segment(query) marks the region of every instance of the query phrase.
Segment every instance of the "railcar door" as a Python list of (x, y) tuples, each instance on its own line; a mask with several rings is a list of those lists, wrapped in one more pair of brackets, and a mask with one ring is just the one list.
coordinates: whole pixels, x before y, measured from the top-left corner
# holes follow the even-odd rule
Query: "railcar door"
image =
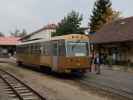
[(58, 54), (59, 56), (58, 51), (58, 42), (56, 41), (57, 42), (53, 42), (52, 45), (52, 55), (53, 59), (52, 62), (53, 60), (53, 65), (52, 69), (53, 71), (57, 71), (58, 69)]

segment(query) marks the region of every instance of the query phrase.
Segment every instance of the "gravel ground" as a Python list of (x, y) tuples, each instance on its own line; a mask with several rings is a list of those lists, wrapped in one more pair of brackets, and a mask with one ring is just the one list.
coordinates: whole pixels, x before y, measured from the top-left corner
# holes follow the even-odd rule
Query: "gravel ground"
[(14, 74), (19, 78), (20, 78), (28, 84), (30, 84), (31, 87), (36, 90), (41, 94), (47, 98), (47, 100), (114, 100), (114, 99), (111, 99), (110, 97), (97, 94), (98, 93), (91, 92), (91, 90), (87, 90), (80, 87), (80, 86), (73, 82), (69, 83), (69, 81), (58, 78), (57, 77), (53, 78), (53, 76), (42, 73), (19, 67), (16, 67), (15, 65), (4, 63), (0, 63), (0, 68), (1, 68), (10, 72)]

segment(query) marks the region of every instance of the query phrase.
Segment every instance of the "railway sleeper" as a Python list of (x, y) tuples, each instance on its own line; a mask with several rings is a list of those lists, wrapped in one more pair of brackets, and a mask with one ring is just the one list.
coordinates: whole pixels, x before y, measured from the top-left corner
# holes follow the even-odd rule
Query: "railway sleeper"
[(12, 85), (16, 85), (19, 84), (17, 81), (13, 81), (8, 80), (6, 81), (10, 81), (8, 82)]
[(25, 87), (22, 85), (16, 85), (15, 87), (15, 85), (12, 87), (16, 88)]
[(5, 84), (0, 84), (0, 86), (4, 89), (5, 88), (9, 88), (9, 86)]
[(23, 96), (23, 99), (26, 100), (38, 100), (39, 98), (35, 96)]
[(4, 91), (11, 91), (13, 90), (9, 87), (5, 87), (7, 86), (3, 87), (2, 87)]
[(24, 87), (15, 87), (17, 88), (12, 87), (17, 90), (22, 90), (20, 89), (24, 90), (25, 89), (26, 90), (28, 88)]
[(31, 96), (35, 95), (31, 92), (27, 93), (23, 93), (19, 94), (22, 96)]
[(5, 91), (6, 94), (14, 94), (14, 92), (12, 91)]
[(15, 94), (8, 94), (9, 97), (17, 97), (17, 95)]
[(13, 98), (10, 100), (21, 100), (18, 98)]
[(12, 85), (12, 86), (17, 87), (26, 87), (24, 85), (20, 84), (15, 84), (17, 85), (13, 84)]
[[(37, 93), (27, 86), (23, 85), (25, 84), (20, 82), (22, 81), (18, 82), (20, 81), (13, 76), (9, 74), (11, 73), (6, 72), (8, 73), (5, 72), (5, 74), (3, 70), (3, 73), (1, 70), (0, 76), (3, 81), (0, 82), (4, 85), (4, 89), (2, 90), (4, 90), (6, 94), (8, 94), (9, 97), (11, 97), (10, 100), (21, 100), (19, 99), (24, 100), (44, 100), (46, 99), (42, 97)], [(5, 86), (4, 84), (5, 82)]]
[(19, 90), (18, 93), (28, 93), (32, 91), (29, 90)]

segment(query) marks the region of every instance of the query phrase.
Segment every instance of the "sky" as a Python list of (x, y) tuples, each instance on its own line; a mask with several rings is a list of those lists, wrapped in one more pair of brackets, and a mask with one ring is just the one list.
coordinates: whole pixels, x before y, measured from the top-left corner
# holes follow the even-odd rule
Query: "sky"
[[(84, 19), (82, 23), (82, 26), (87, 26), (89, 20), (93, 7), (95, 0), (0, 0), (0, 32), (2, 32), (6, 35), (8, 35), (8, 34), (16, 29), (21, 29), (19, 30), (26, 29), (28, 33), (32, 32), (42, 27), (47, 24), (56, 23), (60, 21), (65, 15), (73, 10), (75, 10), (82, 14)], [(127, 17), (129, 16), (133, 16), (133, 0), (111, 0), (113, 9), (120, 11), (122, 14), (121, 16)]]

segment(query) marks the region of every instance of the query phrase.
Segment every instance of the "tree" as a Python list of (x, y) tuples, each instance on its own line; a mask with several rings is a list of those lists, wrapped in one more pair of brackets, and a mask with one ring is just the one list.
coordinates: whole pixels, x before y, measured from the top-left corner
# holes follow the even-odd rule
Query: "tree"
[(4, 35), (1, 31), (0, 33), (0, 37), (4, 37)]
[(56, 32), (53, 33), (52, 36), (57, 36), (70, 34), (74, 33), (72, 34), (79, 33), (83, 33), (81, 29), (80, 28), (81, 22), (83, 18), (82, 15), (81, 15), (77, 12), (73, 11), (69, 13), (68, 13), (66, 17), (64, 17), (64, 20), (63, 18), (59, 24), (58, 22), (58, 28), (57, 26)]
[(21, 30), (23, 31), (21, 33), (20, 30), (16, 29), (15, 31), (10, 33), (11, 36), (18, 37), (22, 37), (26, 35), (27, 33), (25, 29)]
[(112, 7), (112, 4), (110, 0), (97, 0), (94, 5), (94, 8), (92, 13), (93, 13), (91, 16), (90, 29), (90, 33), (95, 33), (97, 31), (105, 24), (112, 22), (112, 21), (117, 19), (120, 14), (119, 12), (113, 11), (111, 5)]
[(20, 37), (22, 37), (26, 35), (27, 35), (27, 31), (24, 29), (23, 28), (21, 35), (20, 33)]
[(18, 37), (19, 36), (19, 32), (20, 32), (17, 28), (15, 31), (10, 33), (11, 36)]

